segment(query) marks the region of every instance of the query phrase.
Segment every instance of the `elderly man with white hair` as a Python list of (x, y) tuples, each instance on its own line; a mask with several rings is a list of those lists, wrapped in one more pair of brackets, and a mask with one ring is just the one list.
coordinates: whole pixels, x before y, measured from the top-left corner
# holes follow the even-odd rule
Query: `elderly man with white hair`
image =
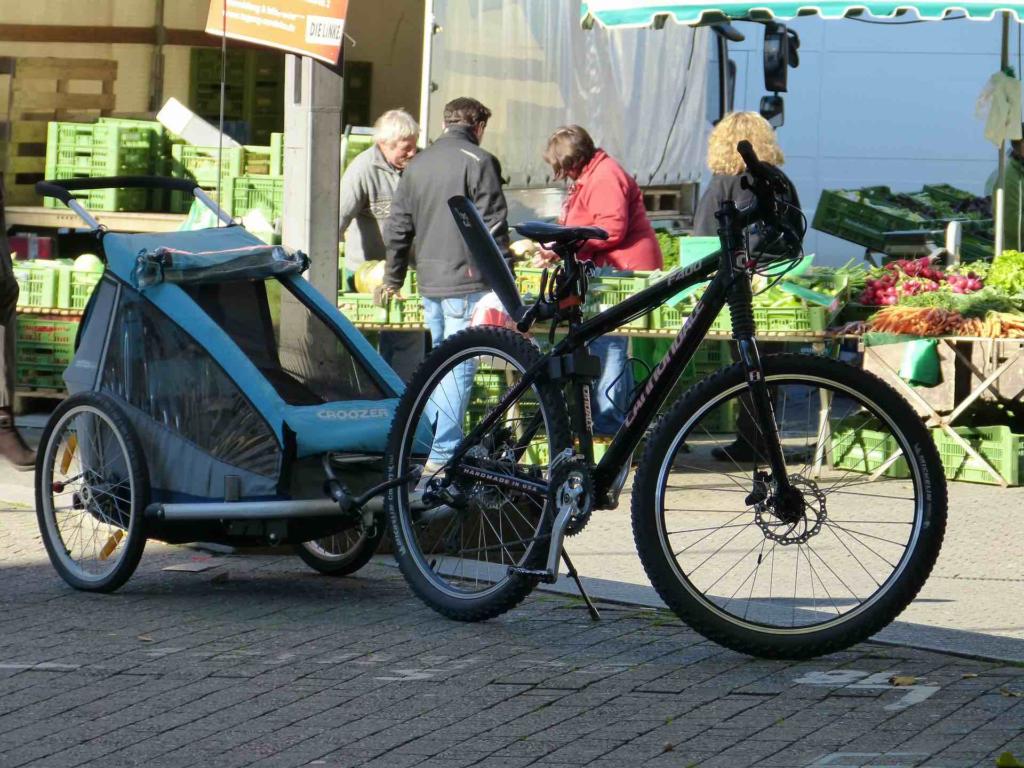
[[(352, 272), (366, 261), (386, 259), (386, 249), (382, 235), (382, 225), (390, 214), (392, 199), (403, 171), (416, 152), (419, 126), (410, 114), (399, 108), (382, 113), (374, 125), (374, 145), (354, 158), (345, 171), (341, 180), (340, 233), (345, 243), (346, 268)], [(423, 333), (405, 332), (381, 332), (380, 337), (380, 350), (383, 357), (404, 380), (408, 381), (424, 355), (425, 339)]]

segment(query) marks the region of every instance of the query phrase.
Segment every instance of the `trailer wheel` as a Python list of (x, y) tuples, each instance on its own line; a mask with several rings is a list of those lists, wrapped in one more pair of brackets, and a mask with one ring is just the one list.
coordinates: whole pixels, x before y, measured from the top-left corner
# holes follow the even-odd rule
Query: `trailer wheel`
[(84, 591), (111, 592), (123, 585), (137, 567), (145, 545), (143, 512), (149, 500), (149, 485), (143, 452), (134, 429), (116, 402), (108, 396), (95, 392), (73, 394), (55, 410), (44, 431), (37, 456), (35, 492), (38, 523), (49, 558), (59, 574), (70, 586)]
[(295, 545), (295, 550), (299, 557), (310, 567), (323, 574), (333, 576), (344, 576), (353, 574), (364, 566), (372, 558), (383, 536), (385, 525), (383, 519), (379, 519), (371, 530), (367, 530), (361, 526), (307, 542)]

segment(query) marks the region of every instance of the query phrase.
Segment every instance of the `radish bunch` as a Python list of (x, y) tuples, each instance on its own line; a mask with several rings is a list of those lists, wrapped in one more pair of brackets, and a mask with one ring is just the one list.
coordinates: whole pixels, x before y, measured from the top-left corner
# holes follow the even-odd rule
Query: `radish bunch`
[(867, 278), (865, 288), (860, 295), (859, 300), (861, 304), (877, 306), (897, 305), (902, 297), (945, 290), (960, 294), (972, 293), (984, 287), (982, 281), (973, 271), (966, 274), (947, 274), (933, 264), (928, 257), (918, 259), (902, 260), (891, 262)]

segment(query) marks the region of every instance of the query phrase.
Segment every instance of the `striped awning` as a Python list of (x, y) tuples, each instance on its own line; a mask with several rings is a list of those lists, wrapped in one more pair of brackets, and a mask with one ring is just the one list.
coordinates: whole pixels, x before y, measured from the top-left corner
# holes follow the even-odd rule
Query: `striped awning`
[(728, 2), (710, 3), (693, 0), (677, 0), (673, 2), (662, 0), (585, 0), (582, 5), (582, 21), (585, 26), (596, 24), (606, 27), (647, 27), (661, 25), (666, 19), (692, 26), (726, 21), (786, 19), (815, 15), (829, 19), (863, 15), (879, 17), (894, 17), (914, 10), (922, 19), (940, 20), (949, 16), (966, 16), (972, 19), (987, 20), (1004, 11), (1009, 12), (1019, 21), (1024, 2), (988, 2), (976, 0), (966, 0), (953, 4), (937, 2), (868, 2), (854, 3), (835, 0), (806, 4), (793, 2)]

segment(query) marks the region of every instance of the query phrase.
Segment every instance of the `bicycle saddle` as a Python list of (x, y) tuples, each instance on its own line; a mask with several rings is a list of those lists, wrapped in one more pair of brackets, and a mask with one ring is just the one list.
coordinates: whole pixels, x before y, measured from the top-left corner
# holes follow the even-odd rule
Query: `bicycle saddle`
[(608, 233), (599, 227), (568, 227), (537, 221), (530, 221), (512, 226), (516, 231), (525, 238), (544, 243), (556, 243), (563, 244), (588, 240), (608, 240)]

